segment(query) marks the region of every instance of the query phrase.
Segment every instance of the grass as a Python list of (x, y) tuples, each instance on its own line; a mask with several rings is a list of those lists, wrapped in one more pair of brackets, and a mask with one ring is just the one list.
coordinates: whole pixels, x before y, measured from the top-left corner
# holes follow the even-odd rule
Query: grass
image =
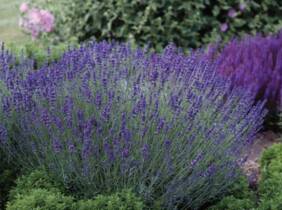
[(30, 37), (22, 32), (18, 25), (19, 17), (20, 14), (18, 9), (20, 4), (24, 0), (1, 0), (0, 9), (0, 42), (3, 42), (9, 44), (9, 43), (22, 44), (28, 41), (30, 41)]

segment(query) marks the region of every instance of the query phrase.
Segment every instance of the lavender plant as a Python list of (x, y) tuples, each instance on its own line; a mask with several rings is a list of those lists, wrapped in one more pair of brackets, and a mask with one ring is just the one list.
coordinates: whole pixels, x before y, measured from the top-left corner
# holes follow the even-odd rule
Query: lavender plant
[(219, 77), (215, 72), (216, 65), (197, 52), (187, 56), (170, 44), (161, 54), (151, 53), (144, 49), (133, 49), (129, 45), (103, 42), (99, 43), (94, 42), (82, 46), (78, 49), (70, 49), (62, 55), (60, 60), (37, 70), (21, 71), (14, 68), (8, 68), (5, 62), (7, 55), (1, 51), (0, 72), (1, 84), (7, 91), (1, 93), (2, 104), (1, 115), (1, 145), (12, 158), (23, 167), (28, 169), (40, 166), (45, 168), (70, 190), (83, 197), (93, 197), (100, 193), (116, 192), (122, 189), (133, 189), (149, 206), (156, 202), (166, 209), (196, 209), (225, 191), (236, 179), (239, 165), (244, 161), (243, 154), (248, 145), (252, 143), (254, 136), (260, 128), (265, 112), (263, 108), (264, 103), (259, 102), (253, 107), (254, 99), (253, 93), (236, 88), (231, 88), (231, 83)]

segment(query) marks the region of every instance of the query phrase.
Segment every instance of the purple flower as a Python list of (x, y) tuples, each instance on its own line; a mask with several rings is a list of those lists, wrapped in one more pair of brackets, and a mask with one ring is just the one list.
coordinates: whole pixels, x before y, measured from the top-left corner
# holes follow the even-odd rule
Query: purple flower
[(191, 167), (193, 168), (203, 157), (203, 153), (201, 152), (198, 154), (197, 155), (191, 162)]
[(220, 26), (221, 33), (222, 32), (226, 32), (228, 29), (228, 24), (226, 23), (222, 23)]
[(41, 119), (45, 126), (49, 129), (51, 128), (51, 118), (48, 110), (46, 109), (42, 109), (41, 114)]
[(57, 153), (61, 152), (63, 148), (61, 142), (58, 138), (54, 138), (56, 139), (53, 139), (52, 146), (55, 153)]
[(150, 148), (148, 144), (144, 144), (142, 148), (142, 155), (144, 160), (147, 160), (149, 157)]
[(160, 131), (164, 128), (165, 122), (166, 121), (162, 118), (160, 119), (159, 119), (157, 127), (157, 132), (160, 133)]
[(95, 105), (99, 107), (97, 108), (100, 108), (102, 104), (102, 97), (100, 93), (98, 92), (97, 91), (95, 98)]
[(167, 139), (164, 141), (164, 146), (167, 151), (170, 147), (172, 143), (171, 140)]
[(104, 108), (102, 112), (102, 116), (103, 120), (108, 121), (110, 119), (111, 111), (111, 104), (107, 104)]
[(74, 153), (76, 150), (76, 148), (74, 144), (70, 139), (68, 142), (68, 149), (70, 153)]
[(7, 130), (4, 126), (0, 124), (0, 144), (5, 144), (6, 143), (8, 139), (8, 135)]
[(129, 154), (129, 149), (128, 148), (124, 148), (122, 151), (122, 155), (121, 153), (122, 157), (123, 158), (125, 159), (128, 158), (130, 153)]
[(211, 165), (210, 165), (202, 175), (202, 176), (210, 178), (216, 173), (216, 169), (217, 169), (215, 165), (213, 164)]
[(105, 154), (106, 154), (109, 161), (112, 162), (114, 161), (114, 156), (113, 149), (112, 149), (110, 144), (106, 142), (105, 144), (104, 142), (104, 148)]
[(69, 128), (70, 127), (72, 126), (72, 113), (74, 105), (73, 103), (73, 99), (70, 97), (66, 97), (63, 108), (63, 112), (65, 116), (66, 122)]
[(243, 12), (246, 8), (247, 6), (245, 2), (241, 2), (239, 5), (240, 12), (241, 10)]
[(87, 138), (86, 137), (83, 141), (82, 150), (82, 155), (81, 153), (83, 160), (86, 160), (90, 157), (92, 149), (92, 144), (91, 139)]
[(233, 18), (237, 16), (237, 13), (235, 9), (233, 8), (231, 8), (228, 12), (228, 16), (231, 18)]

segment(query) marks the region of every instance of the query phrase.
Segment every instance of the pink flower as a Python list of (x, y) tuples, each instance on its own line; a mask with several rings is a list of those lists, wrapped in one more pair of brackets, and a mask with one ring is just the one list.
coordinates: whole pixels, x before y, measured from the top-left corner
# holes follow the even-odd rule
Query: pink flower
[(245, 10), (247, 5), (245, 4), (247, 3), (241, 2), (239, 5), (239, 7), (240, 11), (244, 11)]
[(54, 17), (49, 11), (45, 10), (40, 10), (41, 20), (41, 24), (43, 28), (44, 31), (46, 32), (50, 32), (52, 31), (54, 26), (54, 22), (55, 18)]
[(23, 28), (26, 32), (30, 33), (33, 39), (35, 39), (43, 32), (51, 32), (54, 28), (55, 16), (54, 18), (53, 14), (46, 10), (35, 8), (31, 8), (23, 15), (22, 16), (19, 22), (19, 26)]
[(222, 32), (226, 32), (228, 29), (228, 24), (226, 23), (224, 23), (220, 25), (220, 29)]
[(37, 25), (41, 23), (41, 17), (40, 13), (38, 9), (33, 9), (35, 8), (31, 9), (28, 13), (28, 16), (27, 17), (29, 20), (31, 24), (33, 24)]
[(24, 2), (24, 4), (23, 2), (20, 6), (20, 12), (22, 13), (26, 13), (29, 9), (29, 8), (28, 4)]
[(232, 8), (232, 10), (231, 8), (228, 12), (228, 16), (232, 18), (236, 17), (237, 15), (237, 14), (236, 10)]

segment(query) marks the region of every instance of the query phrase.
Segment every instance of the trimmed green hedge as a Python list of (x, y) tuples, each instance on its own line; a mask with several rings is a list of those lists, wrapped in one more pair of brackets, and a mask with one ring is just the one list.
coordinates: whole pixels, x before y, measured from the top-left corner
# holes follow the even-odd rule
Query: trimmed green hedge
[(119, 192), (115, 193), (111, 195), (99, 195), (91, 200), (76, 200), (72, 195), (63, 195), (63, 187), (53, 182), (53, 180), (49, 177), (45, 171), (41, 170), (36, 170), (28, 175), (20, 177), (17, 181), (17, 185), (14, 189), (10, 191), (10, 200), (7, 205), (7, 210), (68, 210), (141, 210), (145, 207), (143, 203), (140, 198), (139, 198), (129, 190), (123, 190)]
[(244, 0), (218, 0), (214, 1), (208, 0), (200, 0), (196, 1), (188, 0), (153, 0), (149, 1), (141, 0), (72, 0), (71, 2), (68, 0), (30, 0), (38, 7), (51, 10), (55, 14), (56, 20), (56, 28), (54, 32), (46, 35), (49, 39), (56, 43), (70, 39), (79, 41), (79, 42), (94, 38), (98, 40), (111, 39), (122, 41), (130, 41), (139, 45), (145, 45), (149, 44), (154, 48), (159, 49), (173, 41), (177, 45), (186, 48), (195, 48), (218, 40), (219, 39), (228, 40), (235, 36), (241, 36), (246, 33), (251, 34), (277, 32), (282, 26), (282, 1), (278, 0), (254, 0), (250, 1)]
[(54, 192), (39, 188), (38, 189), (34, 188), (36, 189), (30, 189), (29, 193), (25, 194), (18, 194), (15, 198), (15, 199), (8, 203), (7, 208), (7, 210), (74, 210), (75, 205), (72, 197), (66, 196), (59, 192)]

